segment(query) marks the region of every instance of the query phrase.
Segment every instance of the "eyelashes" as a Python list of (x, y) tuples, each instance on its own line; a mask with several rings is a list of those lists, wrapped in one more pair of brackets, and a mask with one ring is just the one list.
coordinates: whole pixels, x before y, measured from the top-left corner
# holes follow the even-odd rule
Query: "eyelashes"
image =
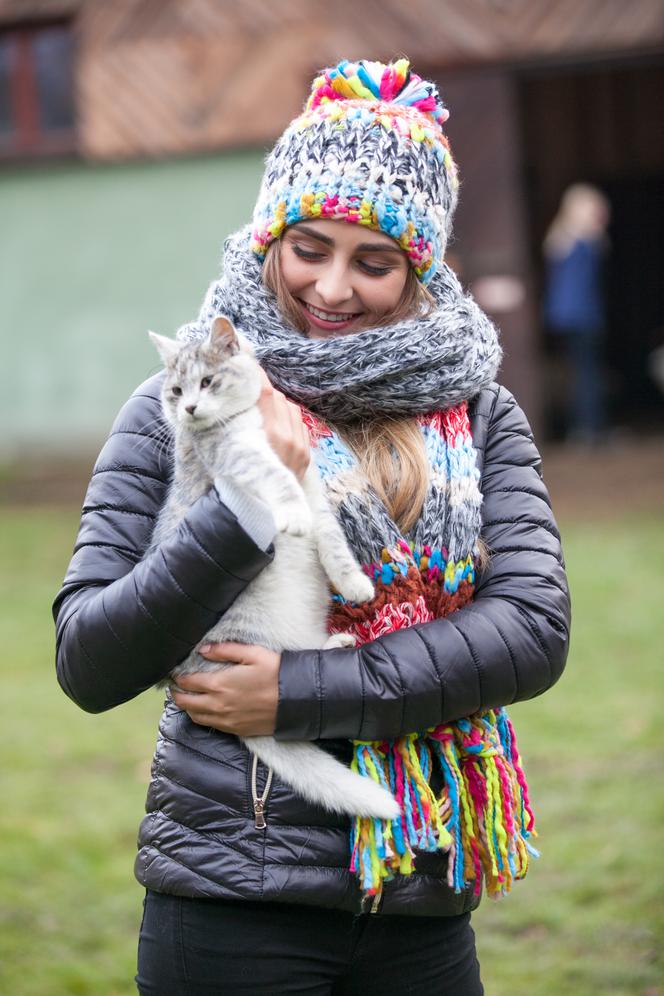
[(291, 243), (291, 247), (295, 255), (303, 259), (308, 260), (316, 261), (323, 258), (323, 254), (303, 249), (302, 247), (295, 243)]
[[(299, 243), (291, 242), (291, 249), (296, 256), (306, 261), (314, 263), (325, 259), (325, 254), (317, 251), (305, 249)], [(386, 266), (376, 266), (369, 263), (362, 259), (358, 259), (356, 262), (361, 271), (372, 276), (383, 276), (388, 274), (393, 271), (394, 267)]]
[(391, 267), (379, 266), (374, 266), (360, 259), (357, 264), (366, 272), (372, 275), (381, 276), (385, 275), (391, 272), (395, 268)]

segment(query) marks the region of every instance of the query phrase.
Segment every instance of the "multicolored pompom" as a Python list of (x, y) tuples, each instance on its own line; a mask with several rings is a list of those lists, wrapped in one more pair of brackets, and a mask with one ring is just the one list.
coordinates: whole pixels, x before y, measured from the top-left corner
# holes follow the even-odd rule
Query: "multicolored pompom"
[(387, 65), (382, 63), (366, 60), (358, 62), (341, 61), (336, 67), (327, 70), (313, 81), (312, 91), (306, 105), (306, 110), (313, 110), (326, 101), (349, 100), (364, 100), (371, 104), (378, 102), (415, 108), (419, 113), (430, 117), (439, 128), (449, 117), (449, 112), (442, 102), (434, 84), (425, 80), (410, 70), (409, 60), (402, 59)]

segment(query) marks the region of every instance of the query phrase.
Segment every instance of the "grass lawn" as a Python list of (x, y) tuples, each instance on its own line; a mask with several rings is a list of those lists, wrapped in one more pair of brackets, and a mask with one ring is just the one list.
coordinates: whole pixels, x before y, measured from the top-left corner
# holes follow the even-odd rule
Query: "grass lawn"
[[(485, 901), (474, 919), (487, 996), (593, 996), (603, 994), (661, 994), (663, 929), (661, 826), (664, 822), (661, 776), (664, 616), (664, 522), (651, 517), (592, 526), (566, 523), (563, 530), (574, 600), (574, 640), (567, 671), (559, 685), (541, 699), (512, 708), (539, 826), (542, 857), (510, 897), (498, 903)], [(1, 641), (4, 655), (2, 747), (4, 802), (0, 816), (0, 992), (18, 996), (111, 995), (132, 994), (136, 936), (140, 919), (141, 891), (131, 876), (136, 830), (141, 815), (161, 695), (151, 692), (111, 713), (88, 717), (68, 701), (55, 684), (50, 604), (68, 560), (79, 510), (5, 508), (2, 512)]]

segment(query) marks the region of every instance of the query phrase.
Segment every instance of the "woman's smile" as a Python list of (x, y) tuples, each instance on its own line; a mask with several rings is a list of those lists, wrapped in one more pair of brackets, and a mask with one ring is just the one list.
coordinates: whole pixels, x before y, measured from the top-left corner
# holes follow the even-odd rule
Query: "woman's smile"
[(357, 319), (361, 316), (362, 312), (331, 312), (315, 306), (306, 301), (298, 299), (300, 304), (305, 312), (308, 321), (312, 324), (323, 330), (337, 332), (350, 328)]
[(355, 332), (379, 323), (382, 317), (392, 312), (401, 300), (409, 270), (407, 257), (394, 240), (385, 234), (339, 220), (315, 219), (292, 225), (283, 236), (283, 250), (280, 256), (281, 273), (286, 287), (301, 309), (311, 338)]

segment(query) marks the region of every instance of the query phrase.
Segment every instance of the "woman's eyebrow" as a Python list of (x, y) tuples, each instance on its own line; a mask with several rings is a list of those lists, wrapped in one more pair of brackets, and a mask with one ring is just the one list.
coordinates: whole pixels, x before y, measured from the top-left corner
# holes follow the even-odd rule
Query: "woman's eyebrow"
[(293, 231), (304, 234), (314, 239), (322, 242), (333, 247), (335, 241), (330, 237), (320, 234), (315, 230), (302, 225), (293, 226)]
[(391, 245), (380, 243), (381, 244), (373, 243), (362, 243), (355, 247), (355, 252), (394, 252), (401, 253), (402, 249), (396, 245)]
[[(380, 243), (381, 244), (368, 242), (354, 247), (354, 252), (402, 252), (399, 246)], [(333, 238), (322, 234), (315, 230), (304, 225), (297, 224), (292, 230), (303, 234), (330, 246), (334, 246), (335, 242)]]

